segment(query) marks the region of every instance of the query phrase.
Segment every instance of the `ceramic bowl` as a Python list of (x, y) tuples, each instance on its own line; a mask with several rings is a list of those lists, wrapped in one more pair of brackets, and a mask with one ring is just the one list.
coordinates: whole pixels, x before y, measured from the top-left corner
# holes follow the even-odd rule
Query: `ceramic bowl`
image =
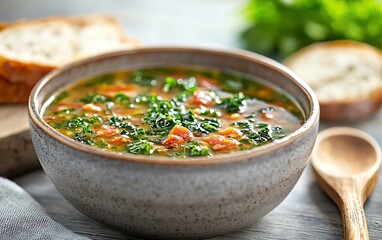
[[(33, 142), (42, 167), (60, 193), (81, 212), (96, 220), (135, 235), (154, 238), (177, 238), (181, 239), (202, 238), (222, 234), (250, 225), (279, 205), (290, 192), (298, 180), (308, 162), (317, 135), (319, 119), (319, 109), (318, 102), (311, 89), (290, 71), (277, 62), (255, 54), (238, 50), (223, 51), (202, 49), (162, 47), (120, 51), (92, 57), (60, 68), (44, 77), (32, 91), (29, 104), (30, 123)], [(232, 70), (258, 77), (282, 89), (295, 98), (307, 118), (300, 128), (280, 141), (252, 150), (217, 156), (211, 158), (203, 157), (191, 159), (175, 160), (163, 157), (152, 157), (106, 152), (74, 141), (56, 131), (43, 121), (42, 114), (44, 104), (57, 90), (81, 79), (112, 71), (171, 65), (201, 66), (228, 71)]]

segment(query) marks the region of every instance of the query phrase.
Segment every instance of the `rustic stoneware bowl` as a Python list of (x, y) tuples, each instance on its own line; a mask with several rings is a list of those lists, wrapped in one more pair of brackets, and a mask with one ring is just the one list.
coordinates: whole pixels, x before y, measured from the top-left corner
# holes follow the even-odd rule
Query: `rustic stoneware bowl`
[[(106, 224), (123, 230), (134, 235), (156, 238), (202, 238), (226, 233), (250, 225), (276, 207), (290, 192), (298, 180), (308, 162), (318, 132), (319, 112), (318, 102), (311, 89), (286, 68), (274, 61), (258, 55), (242, 51), (222, 51), (182, 48), (144, 48), (142, 49), (114, 52), (86, 59), (63, 67), (45, 76), (34, 89), (30, 97), (29, 108), (32, 139), (39, 159), (44, 170), (60, 193), (79, 210), (90, 217)], [(103, 151), (77, 142), (68, 138), (51, 128), (43, 119), (44, 104), (58, 90), (78, 80), (111, 71), (160, 66), (176, 65), (199, 66), (225, 70), (232, 70), (262, 78), (267, 82), (283, 89), (295, 98), (306, 117), (306, 121), (297, 131), (277, 142), (256, 149), (208, 158), (204, 157), (180, 160), (175, 160), (163, 157), (150, 157), (126, 154), (122, 155)]]

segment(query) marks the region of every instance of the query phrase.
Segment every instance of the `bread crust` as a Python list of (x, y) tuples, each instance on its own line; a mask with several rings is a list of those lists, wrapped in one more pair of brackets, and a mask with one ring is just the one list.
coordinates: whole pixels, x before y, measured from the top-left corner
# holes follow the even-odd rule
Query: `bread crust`
[[(320, 117), (322, 121), (341, 122), (347, 121), (350, 122), (354, 122), (362, 120), (375, 113), (379, 110), (382, 105), (382, 78), (381, 83), (379, 87), (370, 90), (368, 96), (360, 97), (356, 99), (352, 98), (344, 99), (333, 99), (327, 100), (319, 99), (321, 111)], [(346, 40), (338, 40), (336, 41), (331, 41), (312, 44), (298, 51), (283, 61), (285, 65), (293, 70), (297, 61), (301, 61), (307, 56), (314, 51), (321, 50), (329, 51), (332, 49), (340, 49), (356, 51), (367, 58), (372, 58), (377, 60), (380, 67), (379, 71), (382, 75), (382, 51), (367, 44)], [(362, 79), (359, 80), (360, 84), (362, 84)], [(321, 70), (325, 72), (325, 69)]]
[[(61, 22), (68, 23), (74, 26), (77, 26), (93, 24), (97, 22), (106, 22), (114, 26), (119, 35), (120, 42), (128, 44), (135, 47), (139, 46), (139, 42), (136, 40), (125, 35), (122, 27), (116, 18), (110, 16), (90, 15), (92, 16), (71, 17), (57, 16), (31, 20), (21, 20), (9, 23), (0, 23), (0, 31), (2, 31), (13, 28), (25, 27), (37, 24), (43, 24), (55, 22)], [(48, 65), (31, 62), (25, 62), (5, 57), (0, 55), (0, 77), (10, 82), (34, 84), (48, 72), (58, 67), (57, 65)]]
[(90, 15), (86, 16), (54, 16), (42, 18), (34, 19), (22, 19), (12, 22), (0, 22), (0, 31), (11, 28), (24, 27), (29, 25), (50, 23), (53, 22), (59, 22), (68, 23), (77, 26), (93, 24), (97, 22), (107, 22), (115, 27), (119, 34), (120, 41), (125, 43), (129, 43), (136, 46), (140, 46), (140, 42), (136, 39), (133, 38), (126, 35), (123, 28), (117, 18), (112, 16), (104, 15)]
[[(29, 62), (13, 59), (0, 55), (0, 103), (26, 103), (28, 99), (31, 90), (36, 83), (45, 75), (49, 72), (62, 65), (44, 64), (33, 62)], [(75, 26), (89, 25), (101, 22), (106, 23), (114, 27), (118, 35), (118, 37), (122, 48), (124, 43), (125, 44), (132, 47), (139, 47), (139, 42), (138, 41), (125, 35), (124, 31), (118, 20), (112, 16), (96, 15), (92, 15), (88, 16), (71, 17), (59, 16), (49, 17), (31, 20), (21, 20), (9, 23), (0, 23), (0, 35), (2, 31), (31, 26), (38, 24), (41, 25), (55, 22), (61, 22)], [(73, 61), (78, 59), (72, 59)]]
[(12, 83), (4, 79), (0, 78), (0, 103), (27, 103), (28, 101), (29, 95), (34, 85), (20, 82)]
[(382, 56), (382, 52), (374, 47), (365, 43), (358, 42), (349, 40), (337, 40), (333, 41), (321, 42), (314, 43), (303, 48), (294, 53), (285, 59), (283, 62), (286, 66), (290, 66), (298, 59), (304, 57), (305, 54), (309, 54), (313, 51), (317, 49), (329, 49), (348, 48), (352, 50), (356, 50), (362, 52), (366, 55), (369, 54), (373, 54), (373, 55), (377, 54), (381, 56)]
[(5, 81), (12, 83), (23, 83), (28, 85), (32, 85), (36, 83), (45, 75), (49, 72), (56, 68), (55, 66), (46, 66), (38, 64), (32, 63), (26, 63), (12, 60), (0, 57), (0, 77)]
[(326, 102), (320, 103), (320, 114), (321, 120), (333, 122), (356, 122), (365, 119), (370, 116), (378, 112), (382, 105), (382, 88), (375, 91), (374, 97), (367, 99), (361, 99), (358, 101)]

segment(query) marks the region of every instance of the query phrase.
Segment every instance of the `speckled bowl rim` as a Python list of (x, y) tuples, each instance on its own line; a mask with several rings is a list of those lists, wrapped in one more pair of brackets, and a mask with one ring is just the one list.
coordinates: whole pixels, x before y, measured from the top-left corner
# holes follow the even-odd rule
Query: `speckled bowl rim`
[[(162, 46), (158, 47), (145, 47), (129, 50), (125, 50), (115, 51), (83, 59), (69, 64), (59, 68), (51, 72), (45, 76), (36, 84), (31, 93), (29, 98), (28, 111), (31, 121), (50, 137), (68, 147), (88, 154), (115, 160), (139, 163), (164, 165), (179, 166), (210, 165), (210, 164), (229, 163), (251, 159), (265, 155), (284, 147), (288, 145), (305, 134), (315, 126), (315, 123), (319, 121), (319, 104), (316, 96), (310, 87), (293, 72), (283, 65), (273, 60), (255, 53), (237, 49), (215, 49), (184, 47), (171, 47)], [(219, 55), (223, 57), (248, 60), (264, 66), (283, 75), (300, 89), (305, 95), (309, 101), (309, 106), (311, 111), (303, 125), (291, 134), (280, 140), (257, 148), (209, 157), (193, 157), (181, 159), (177, 159), (166, 157), (127, 154), (127, 153), (120, 154), (79, 143), (71, 139), (49, 126), (43, 119), (41, 113), (37, 110), (38, 96), (41, 90), (53, 79), (57, 76), (77, 66), (95, 61), (104, 60), (110, 57), (116, 57), (138, 52), (142, 53), (165, 52), (186, 52), (191, 54), (195, 53)]]

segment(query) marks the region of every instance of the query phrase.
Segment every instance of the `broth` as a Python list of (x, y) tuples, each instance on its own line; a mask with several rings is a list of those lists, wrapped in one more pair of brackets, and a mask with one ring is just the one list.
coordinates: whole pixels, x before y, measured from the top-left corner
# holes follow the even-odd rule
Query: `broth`
[(103, 149), (119, 153), (167, 156), (177, 158), (208, 156), (255, 148), (281, 139), (300, 127), (304, 120), (304, 116), (294, 101), (281, 91), (239, 74), (212, 70), (175, 68), (154, 68), (110, 73), (81, 81), (60, 92), (46, 108), (43, 115), (46, 122), (58, 131), (76, 141)]

